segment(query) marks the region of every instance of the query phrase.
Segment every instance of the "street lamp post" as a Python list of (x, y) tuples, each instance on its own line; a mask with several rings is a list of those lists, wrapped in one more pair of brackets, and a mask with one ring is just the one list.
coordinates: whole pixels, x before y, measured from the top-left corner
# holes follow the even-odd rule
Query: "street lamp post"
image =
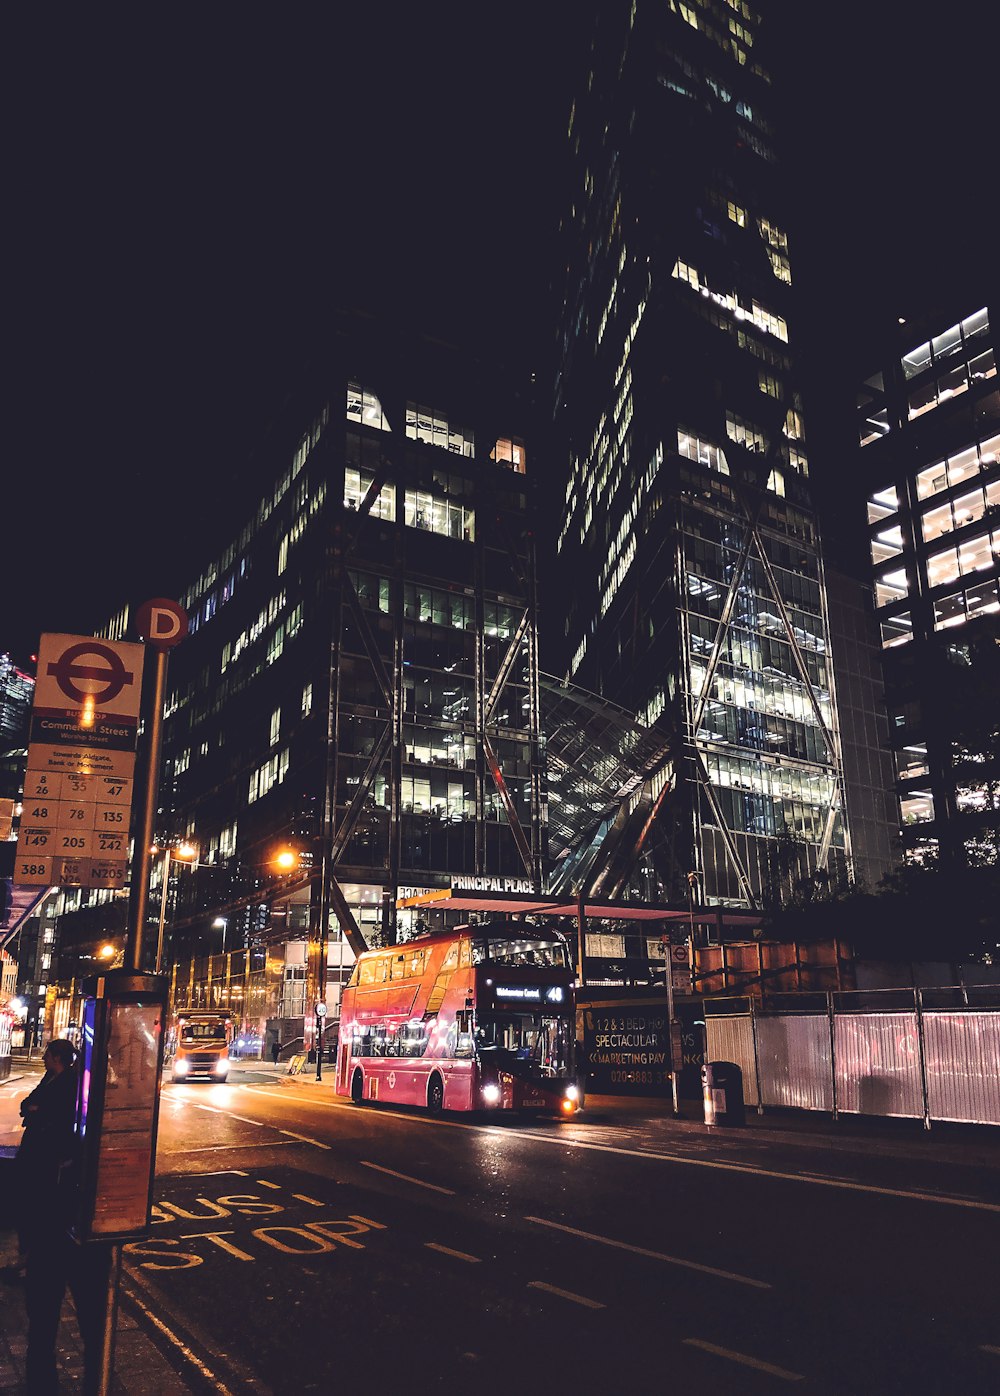
[(222, 933), (222, 953), (225, 957), (226, 951), (226, 938), (228, 922), (228, 918), (220, 915), (213, 920), (212, 925), (214, 929), (221, 929)]
[(178, 862), (190, 866), (198, 866), (194, 861), (197, 851), (192, 844), (185, 842), (173, 849), (169, 846), (164, 847), (163, 854), (161, 893), (155, 970), (157, 974), (161, 973), (171, 862)]

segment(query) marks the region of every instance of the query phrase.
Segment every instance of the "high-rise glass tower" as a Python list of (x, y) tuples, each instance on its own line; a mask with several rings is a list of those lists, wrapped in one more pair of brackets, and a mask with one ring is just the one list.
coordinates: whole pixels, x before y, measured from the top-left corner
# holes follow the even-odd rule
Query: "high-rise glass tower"
[(570, 182), (561, 229), (565, 276), (558, 336), (554, 426), (569, 458), (556, 573), (566, 582), (563, 674), (667, 735), (670, 753), (650, 837), (639, 840), (647, 867), (629, 872), (635, 889), (650, 890), (649, 857), (658, 894), (732, 906), (761, 906), (804, 878), (840, 880), (848, 873), (850, 853), (822, 558), (809, 487), (804, 418), (794, 351), (786, 200), (776, 154), (764, 8), (738, 0), (639, 0), (598, 9), (587, 71), (568, 118)]
[(946, 863), (994, 864), (1000, 847), (1000, 780), (996, 714), (1000, 635), (1000, 397), (996, 366), (998, 303), (961, 303), (922, 322), (900, 321), (897, 343), (863, 385), (857, 400), (861, 463), (870, 490), (867, 505), (877, 613), (880, 623), (903, 845), (908, 859), (937, 855)]

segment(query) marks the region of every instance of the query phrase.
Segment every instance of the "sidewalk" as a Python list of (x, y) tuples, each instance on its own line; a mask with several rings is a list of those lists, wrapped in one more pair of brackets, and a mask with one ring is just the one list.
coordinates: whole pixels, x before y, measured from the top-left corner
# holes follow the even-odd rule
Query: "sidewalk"
[[(111, 1390), (118, 1396), (185, 1396), (193, 1390), (177, 1373), (124, 1304), (119, 1305), (115, 1353), (115, 1372)], [(27, 1321), (23, 1283), (0, 1283), (0, 1393), (25, 1393), (25, 1359), (27, 1343)], [(72, 1301), (67, 1292), (56, 1345), (56, 1352), (61, 1394), (83, 1392), (83, 1351)], [(44, 1072), (37, 1061), (26, 1065), (16, 1062), (0, 1093), (0, 1146), (16, 1146), (20, 1138), (19, 1098), (32, 1089)], [(0, 1225), (0, 1265), (16, 1260), (16, 1237), (13, 1229)], [(6, 1173), (0, 1173), (0, 1189), (7, 1185)]]

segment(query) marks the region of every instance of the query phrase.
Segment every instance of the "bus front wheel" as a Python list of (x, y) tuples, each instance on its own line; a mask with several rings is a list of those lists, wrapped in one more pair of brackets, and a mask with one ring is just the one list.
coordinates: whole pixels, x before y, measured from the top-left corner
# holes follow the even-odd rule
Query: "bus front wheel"
[(352, 1079), (351, 1090), (351, 1097), (354, 1104), (360, 1106), (363, 1102), (364, 1084), (362, 1072), (356, 1069)]
[(443, 1106), (444, 1089), (442, 1079), (436, 1074), (431, 1078), (428, 1088), (428, 1111), (433, 1114), (440, 1114)]

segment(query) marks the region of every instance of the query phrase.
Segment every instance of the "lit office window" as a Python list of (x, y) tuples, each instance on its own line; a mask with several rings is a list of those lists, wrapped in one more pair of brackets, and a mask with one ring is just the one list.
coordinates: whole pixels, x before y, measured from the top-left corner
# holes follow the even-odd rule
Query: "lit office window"
[(876, 606), (880, 608), (907, 596), (909, 591), (906, 571), (901, 570), (885, 573), (876, 580)]
[(887, 518), (899, 510), (899, 498), (895, 487), (890, 487), (873, 495), (868, 502), (868, 520), (869, 524), (875, 523)]
[[(346, 508), (355, 510), (359, 508), (374, 480), (374, 475), (348, 468), (345, 469), (344, 502)], [(387, 484), (383, 486), (371, 507), (370, 516), (392, 522), (395, 518), (395, 491), (392, 485)]]
[(871, 553), (873, 564), (877, 566), (900, 554), (903, 550), (902, 528), (898, 524), (893, 527), (876, 533), (871, 542)]
[(896, 766), (898, 779), (902, 781), (926, 776), (929, 770), (926, 744), (914, 744), (896, 752)]
[(406, 526), (465, 541), (475, 541), (475, 512), (456, 502), (435, 496), (425, 491), (406, 490), (404, 501), (404, 521)]
[(918, 823), (931, 822), (934, 818), (934, 802), (930, 791), (915, 792), (900, 800), (900, 806), (903, 824), (908, 825)]
[(355, 383), (349, 382), (347, 386), (347, 402), (346, 415), (347, 419), (381, 430), (390, 432), (391, 428), (379, 400), (374, 394)]
[(913, 639), (912, 619), (909, 611), (887, 618), (881, 622), (881, 639), (883, 648), (895, 647), (906, 643)]
[(493, 450), (490, 454), (492, 459), (498, 463), (505, 463), (511, 465), (516, 473), (525, 474), (525, 454), (523, 442), (518, 439), (513, 439), (498, 439)]
[(407, 401), (405, 433), (408, 438), (419, 440), (463, 456), (472, 457), (475, 451), (474, 436), (472, 430), (452, 424), (440, 410)]

